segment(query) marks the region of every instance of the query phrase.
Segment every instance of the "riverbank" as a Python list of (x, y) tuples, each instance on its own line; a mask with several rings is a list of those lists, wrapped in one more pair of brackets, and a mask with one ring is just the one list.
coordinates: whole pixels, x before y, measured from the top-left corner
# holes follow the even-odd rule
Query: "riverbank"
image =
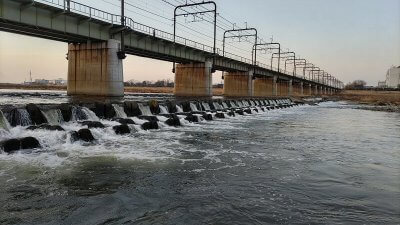
[(48, 85), (32, 84), (28, 85), (20, 84), (2, 83), (0, 83), (0, 89), (11, 89), (30, 90), (59, 90), (57, 91), (67, 90), (67, 86), (63, 85)]
[(359, 104), (361, 104), (360, 108), (378, 111), (400, 112), (400, 91), (381, 91), (359, 90), (346, 90), (334, 96), (329, 96), (328, 99), (337, 101), (341, 100), (348, 101)]

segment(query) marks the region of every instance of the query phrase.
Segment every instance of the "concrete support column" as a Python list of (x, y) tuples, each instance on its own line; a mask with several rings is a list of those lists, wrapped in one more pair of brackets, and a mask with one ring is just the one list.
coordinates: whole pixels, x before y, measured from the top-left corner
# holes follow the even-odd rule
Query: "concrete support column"
[(178, 64), (176, 65), (175, 76), (174, 94), (177, 96), (212, 96), (212, 71), (211, 73), (212, 65), (212, 61), (208, 61), (204, 63), (198, 63)]
[(327, 89), (328, 88), (324, 87), (324, 95), (328, 94), (327, 93)]
[(253, 96), (261, 97), (270, 96), (274, 95), (274, 91), (273, 89), (274, 83), (274, 79), (273, 77), (267, 78), (269, 77), (265, 77), (263, 78), (257, 78), (254, 80), (253, 81)]
[(320, 87), (319, 90), (320, 88), (319, 93), (321, 95), (323, 95), (323, 87), (321, 85)]
[(288, 93), (289, 96), (293, 96), (293, 80), (289, 80), (289, 84)]
[(277, 81), (277, 95), (280, 96), (288, 96), (289, 94), (289, 81), (282, 80), (278, 80), (280, 81)]
[(273, 79), (273, 96), (277, 96), (278, 94), (278, 87), (277, 78), (278, 80), (277, 76), (274, 76)]
[(318, 95), (318, 90), (319, 92), (318, 87), (317, 85), (315, 86), (314, 95)]
[(239, 71), (235, 72), (228, 72), (224, 74), (224, 83), (223, 90), (224, 96), (241, 97), (243, 97), (252, 96), (253, 92), (253, 82), (252, 78), (253, 72), (242, 72)]
[(304, 86), (303, 82), (300, 82), (300, 95), (303, 96), (304, 94), (304, 87), (303, 84)]
[(117, 53), (121, 47), (119, 41), (112, 39), (104, 42), (98, 42), (71, 44), (68, 45), (68, 72), (67, 95), (82, 95), (105, 96), (124, 96), (123, 71), (123, 65), (122, 60), (118, 58)]
[(312, 94), (312, 86), (310, 83), (308, 86), (308, 95), (311, 96)]

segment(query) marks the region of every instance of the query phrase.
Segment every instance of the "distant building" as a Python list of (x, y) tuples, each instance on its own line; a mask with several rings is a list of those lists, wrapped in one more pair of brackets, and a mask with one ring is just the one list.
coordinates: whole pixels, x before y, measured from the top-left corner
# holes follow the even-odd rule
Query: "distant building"
[(61, 78), (54, 80), (54, 84), (57, 85), (66, 85), (67, 83), (67, 81)]
[(45, 79), (35, 79), (35, 81), (33, 83), (37, 84), (46, 85), (50, 83), (50, 81)]
[(386, 87), (391, 88), (400, 88), (400, 66), (394, 67), (396, 66), (392, 66), (387, 72), (386, 77)]
[(378, 81), (378, 88), (386, 88), (386, 81)]

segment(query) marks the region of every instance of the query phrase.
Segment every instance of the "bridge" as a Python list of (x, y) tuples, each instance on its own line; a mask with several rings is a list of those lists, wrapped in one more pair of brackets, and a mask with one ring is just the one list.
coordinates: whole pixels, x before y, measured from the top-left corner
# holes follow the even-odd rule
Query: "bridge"
[[(123, 0), (121, 8), (121, 15), (114, 14), (70, 0), (0, 0), (0, 31), (10, 32), (64, 42), (68, 43), (68, 76), (67, 91), (68, 95), (84, 95), (123, 96), (123, 60), (127, 54), (167, 61), (174, 63), (175, 81), (174, 94), (178, 96), (212, 96), (212, 74), (217, 70), (223, 71), (224, 91), (224, 96), (247, 97), (252, 96), (256, 97), (275, 96), (310, 95), (330, 94), (339, 91), (344, 87), (342, 82), (316, 66), (303, 59), (287, 57), (285, 63), (289, 60), (294, 61), (294, 67), (301, 64), (304, 72), (298, 75), (296, 69), (290, 72), (274, 66), (261, 63), (256, 58), (257, 51), (264, 45), (280, 43), (265, 43), (257, 42), (257, 38), (251, 53), (253, 59), (248, 59), (225, 51), (215, 46), (210, 46), (170, 33), (139, 23), (124, 15)], [(288, 52), (281, 52), (279, 44), (279, 53), (274, 53), (277, 57), (278, 65)], [(178, 7), (188, 7), (195, 4), (187, 4)], [(217, 8), (215, 4), (215, 16)]]

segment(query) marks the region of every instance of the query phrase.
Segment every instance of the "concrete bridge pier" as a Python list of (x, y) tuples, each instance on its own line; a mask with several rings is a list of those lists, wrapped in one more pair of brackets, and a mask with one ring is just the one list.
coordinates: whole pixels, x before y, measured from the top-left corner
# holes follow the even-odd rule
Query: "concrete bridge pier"
[(303, 96), (304, 94), (304, 83), (302, 82), (300, 82), (300, 95)]
[(293, 81), (291, 78), (288, 83), (288, 96), (293, 96)]
[(278, 96), (278, 78), (279, 77), (275, 76), (273, 78), (273, 96)]
[(306, 84), (305, 95), (310, 96), (312, 95), (312, 85), (310, 84)]
[(277, 96), (288, 96), (290, 94), (289, 85), (290, 82), (287, 80), (277, 80)]
[(319, 91), (319, 95), (323, 95), (324, 93), (323, 92), (323, 88), (324, 87), (320, 86)]
[(316, 96), (317, 94), (318, 96), (318, 85), (316, 85), (312, 88), (313, 90), (312, 91), (312, 95)]
[(264, 77), (262, 78), (257, 78), (254, 80), (253, 81), (253, 96), (260, 97), (272, 96), (275, 95), (276, 91), (275, 92), (276, 84), (276, 78), (272, 77)]
[(252, 71), (246, 72), (234, 71), (236, 72), (228, 72), (224, 73), (224, 79), (223, 94), (224, 96), (237, 97), (241, 97), (252, 96), (253, 94), (253, 73)]
[(212, 96), (212, 61), (208, 61), (203, 63), (198, 63), (178, 64), (176, 65), (175, 74), (175, 79), (174, 94), (177, 96)]
[(104, 42), (73, 43), (68, 45), (68, 72), (67, 95), (74, 95), (111, 96), (119, 97), (124, 95), (123, 72), (123, 66), (122, 59), (118, 58), (117, 53), (120, 49), (120, 42), (116, 40), (111, 39)]
[(304, 95), (304, 89), (303, 85), (304, 86), (303, 82), (296, 82), (298, 83), (293, 83), (293, 95), (297, 96), (301, 96)]

